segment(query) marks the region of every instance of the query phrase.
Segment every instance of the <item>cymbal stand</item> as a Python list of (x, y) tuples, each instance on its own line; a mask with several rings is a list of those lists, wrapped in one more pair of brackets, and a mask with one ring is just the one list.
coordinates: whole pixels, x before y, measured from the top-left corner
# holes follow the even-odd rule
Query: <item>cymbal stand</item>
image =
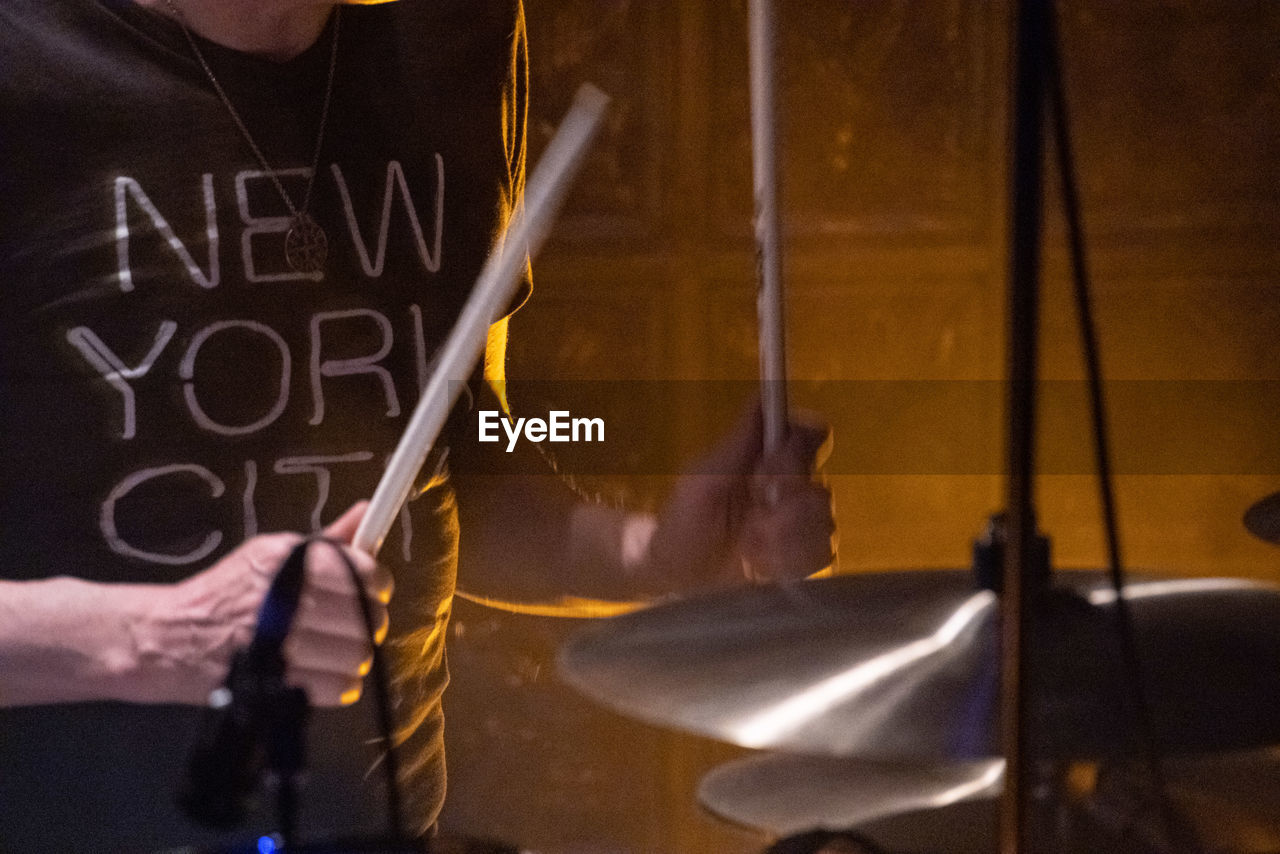
[(1117, 634), (1129, 689), (1125, 696), (1155, 790), (1169, 849), (1199, 850), (1195, 840), (1182, 833), (1166, 794), (1159, 754), (1133, 638), (1132, 623), (1122, 591), (1123, 582), (1106, 433), (1100, 368), (1090, 307), (1081, 223), (1075, 183), (1053, 0), (1014, 0), (1013, 87), (1011, 127), (1010, 235), (1008, 372), (1007, 543), (1003, 560), (1002, 627), (1001, 743), (1006, 760), (1005, 786), (1000, 803), (1000, 849), (1003, 854), (1031, 853), (1037, 844), (1032, 831), (1038, 822), (1029, 820), (1032, 762), (1029, 749), (1026, 649), (1031, 609), (1052, 584), (1044, 566), (1034, 513), (1034, 443), (1040, 261), (1043, 203), (1044, 116), (1047, 111), (1052, 120), (1058, 167), (1061, 174), (1077, 306), (1090, 389), (1092, 423), (1112, 580), (1116, 593)]
[(1014, 0), (1013, 85), (1011, 134), (1010, 229), (1007, 364), (1009, 384), (1007, 403), (1008, 427), (1006, 496), (1008, 537), (1003, 566), (1001, 645), (1001, 742), (1006, 762), (1005, 783), (1000, 802), (999, 840), (1002, 854), (1029, 854), (1034, 841), (1028, 825), (1030, 766), (1027, 731), (1027, 681), (1024, 677), (1024, 649), (1030, 604), (1035, 594), (1029, 578), (1036, 533), (1033, 486), (1041, 227), (1043, 208), (1043, 129), (1044, 77), (1041, 61), (1049, 33), (1050, 0)]

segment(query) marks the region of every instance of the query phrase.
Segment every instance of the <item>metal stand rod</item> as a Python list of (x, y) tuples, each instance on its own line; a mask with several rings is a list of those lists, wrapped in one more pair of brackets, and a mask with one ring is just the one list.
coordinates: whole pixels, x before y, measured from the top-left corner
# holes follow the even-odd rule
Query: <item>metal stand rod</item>
[(1048, 0), (1016, 0), (1011, 134), (1012, 168), (1010, 191), (1010, 250), (1007, 364), (1009, 383), (1008, 400), (1007, 497), (1008, 541), (1004, 563), (1002, 639), (1001, 740), (1006, 762), (1005, 785), (1000, 804), (999, 838), (1001, 854), (1029, 852), (1033, 843), (1028, 825), (1028, 800), (1033, 770), (1027, 748), (1027, 696), (1024, 653), (1029, 607), (1035, 592), (1026, 572), (1032, 560), (1036, 530), (1033, 489), (1038, 299), (1043, 198), (1043, 117), (1044, 91), (1041, 59), (1046, 41)]

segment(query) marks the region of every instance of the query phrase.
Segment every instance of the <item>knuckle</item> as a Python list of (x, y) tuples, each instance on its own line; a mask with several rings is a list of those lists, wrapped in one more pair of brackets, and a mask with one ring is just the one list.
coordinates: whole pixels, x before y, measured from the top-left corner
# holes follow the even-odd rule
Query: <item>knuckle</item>
[(359, 649), (354, 648), (339, 662), (334, 660), (334, 666), (341, 665), (340, 672), (343, 678), (361, 680), (371, 667), (366, 646)]
[(369, 581), (369, 593), (383, 604), (389, 603), (394, 593), (395, 587), (394, 577), (389, 570), (379, 565)]
[(799, 520), (803, 518), (802, 514), (797, 513), (793, 507), (773, 514), (763, 521), (760, 534), (771, 542), (786, 541), (799, 526)]
[(302, 539), (301, 535), (285, 532), (253, 536), (242, 544), (239, 550), (244, 558), (256, 569), (267, 568), (267, 564), (282, 561), (288, 554)]
[[(342, 546), (342, 552), (345, 556), (362, 576), (368, 576), (374, 574), (379, 566), (375, 558), (349, 546)], [(335, 559), (338, 559), (336, 552), (335, 553)]]
[(360, 698), (362, 694), (363, 684), (363, 679), (355, 678), (357, 679), (348, 680), (339, 696), (339, 705), (348, 706), (355, 704)]
[(358, 677), (350, 677), (332, 673), (312, 671), (302, 675), (298, 682), (306, 692), (309, 700), (314, 706), (328, 708), (352, 705), (360, 699), (363, 687), (363, 680)]
[(347, 574), (343, 561), (329, 548), (312, 548), (308, 551), (306, 564), (308, 573), (331, 578), (345, 578)]
[(333, 688), (326, 684), (318, 684), (313, 687), (309, 687), (307, 690), (308, 697), (314, 706), (324, 708), (333, 708), (342, 705), (340, 693), (335, 691)]

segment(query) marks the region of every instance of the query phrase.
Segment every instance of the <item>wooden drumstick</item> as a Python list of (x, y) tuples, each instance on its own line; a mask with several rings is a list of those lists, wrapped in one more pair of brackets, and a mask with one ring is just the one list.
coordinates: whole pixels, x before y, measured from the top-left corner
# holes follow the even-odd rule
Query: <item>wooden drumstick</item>
[(609, 98), (595, 87), (585, 83), (577, 92), (570, 109), (526, 186), (523, 204), (490, 255), (456, 323), (442, 347), (418, 403), (378, 485), (353, 540), (354, 547), (371, 555), (376, 555), (402, 507), (464, 383), (469, 379), (483, 353), (490, 324), (513, 299), (528, 258), (534, 255), (549, 232), (553, 220), (604, 113)]
[(785, 435), (787, 420), (784, 299), (778, 211), (778, 182), (776, 164), (776, 111), (774, 93), (775, 26), (772, 0), (749, 0), (750, 89), (754, 196), (754, 229), (757, 253), (758, 289), (757, 299), (764, 448), (767, 452), (779, 447)]

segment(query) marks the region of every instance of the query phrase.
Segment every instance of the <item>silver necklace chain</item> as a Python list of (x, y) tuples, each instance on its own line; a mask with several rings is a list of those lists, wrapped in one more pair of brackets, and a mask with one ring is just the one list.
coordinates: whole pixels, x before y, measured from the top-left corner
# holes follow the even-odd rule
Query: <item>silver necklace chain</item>
[(329, 113), (336, 67), (341, 7), (335, 7), (327, 79), (318, 131), (310, 170), (301, 207), (296, 206), (258, 145), (215, 74), (187, 24), (185, 17), (173, 0), (165, 0), (166, 5), (173, 14), (204, 73), (244, 139), (290, 212), (290, 227), (286, 235), (286, 260), (293, 271), (313, 275), (321, 273), (327, 254), (327, 235), (309, 214), (309, 210)]

